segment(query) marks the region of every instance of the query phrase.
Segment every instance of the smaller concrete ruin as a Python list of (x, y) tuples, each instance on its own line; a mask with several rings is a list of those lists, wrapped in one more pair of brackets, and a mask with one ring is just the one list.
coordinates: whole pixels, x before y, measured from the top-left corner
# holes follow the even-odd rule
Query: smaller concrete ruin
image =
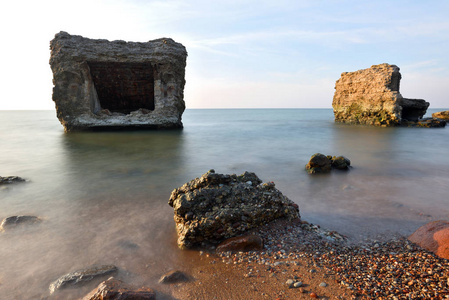
[(59, 32), (50, 43), (51, 54), (50, 63), (53, 74), (53, 99), (55, 103), (58, 117), (66, 132), (79, 130), (133, 128), (182, 128), (181, 116), (185, 109), (183, 94), (185, 82), (185, 72), (187, 52), (184, 46), (168, 38), (163, 38), (143, 43), (135, 42), (97, 40), (71, 35), (65, 32)]
[(428, 107), (429, 103), (421, 99), (413, 99), (403, 98), (399, 91), (401, 76), (398, 66), (385, 64), (374, 65), (370, 68), (353, 72), (345, 72), (341, 74), (341, 78), (336, 82), (335, 88), (335, 92), (332, 105), (334, 110), (335, 121), (353, 124), (361, 124), (381, 126), (395, 126), (419, 121), (425, 114)]

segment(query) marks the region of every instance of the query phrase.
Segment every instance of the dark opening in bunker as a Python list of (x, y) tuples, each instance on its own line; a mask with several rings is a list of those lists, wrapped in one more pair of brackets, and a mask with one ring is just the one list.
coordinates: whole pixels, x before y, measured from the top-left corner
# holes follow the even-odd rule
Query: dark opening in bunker
[(128, 114), (133, 111), (140, 109), (154, 110), (154, 75), (152, 65), (148, 63), (107, 62), (88, 62), (92, 78), (102, 110), (107, 109), (112, 112), (116, 112)]

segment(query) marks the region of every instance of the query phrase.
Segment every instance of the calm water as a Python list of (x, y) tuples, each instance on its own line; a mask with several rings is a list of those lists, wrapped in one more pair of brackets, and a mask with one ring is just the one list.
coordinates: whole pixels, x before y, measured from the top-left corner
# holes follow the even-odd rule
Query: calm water
[[(280, 190), (299, 205), (303, 219), (347, 235), (354, 241), (381, 236), (387, 238), (396, 234), (408, 235), (421, 225), (431, 220), (449, 219), (449, 129), (379, 128), (334, 124), (332, 109), (278, 109), (274, 110), (187, 110), (183, 117), (184, 129), (173, 131), (150, 131), (65, 134), (53, 111), (0, 111), (0, 176), (16, 175), (29, 179), (30, 183), (0, 187), (0, 218), (23, 214), (40, 216), (46, 220), (41, 225), (0, 233), (0, 293), (4, 299), (39, 299), (48, 297), (48, 285), (62, 274), (95, 264), (116, 264), (120, 269), (118, 276), (128, 282), (153, 286), (162, 272), (178, 267), (193, 256), (187, 251), (177, 250), (172, 208), (167, 205), (171, 190), (213, 168), (220, 173), (242, 173), (246, 170), (256, 172), (263, 181), (274, 181)], [(337, 172), (322, 176), (308, 176), (303, 167), (315, 152), (348, 156), (354, 168), (348, 172)], [(58, 299), (72, 298), (86, 294), (90, 287), (63, 292)]]

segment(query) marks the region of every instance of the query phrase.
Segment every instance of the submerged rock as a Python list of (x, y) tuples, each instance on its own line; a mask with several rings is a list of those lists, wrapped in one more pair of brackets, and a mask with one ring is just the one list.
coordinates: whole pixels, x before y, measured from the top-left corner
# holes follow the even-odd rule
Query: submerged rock
[(445, 120), (434, 118), (425, 118), (418, 121), (403, 121), (400, 126), (413, 127), (432, 128), (441, 128), (445, 127), (447, 122)]
[(417, 229), (413, 234), (408, 237), (409, 240), (423, 248), (428, 250), (445, 259), (449, 259), (449, 222), (442, 220), (437, 220), (426, 224)]
[(432, 114), (432, 117), (437, 119), (449, 121), (449, 111), (440, 111), (442, 112), (437, 112)]
[(66, 32), (59, 32), (50, 43), (51, 54), (50, 63), (53, 74), (53, 100), (56, 104), (57, 116), (66, 131), (85, 130), (97, 130), (131, 128), (182, 128), (181, 117), (185, 109), (185, 103), (183, 99), (183, 93), (185, 82), (185, 70), (187, 53), (185, 47), (169, 38), (163, 38), (146, 42), (132, 42), (89, 39), (81, 36), (71, 35)]
[(0, 175), (0, 185), (5, 184), (9, 184), (21, 182), (25, 182), (26, 180), (20, 177), (16, 176), (11, 176), (1, 177)]
[(185, 282), (189, 280), (188, 276), (186, 275), (182, 272), (178, 270), (174, 270), (165, 274), (160, 278), (159, 283), (166, 284), (170, 284), (174, 283)]
[(263, 240), (260, 236), (254, 235), (247, 235), (243, 236), (235, 237), (227, 239), (218, 245), (215, 252), (225, 252), (229, 251), (238, 252), (242, 251), (243, 252), (259, 250), (262, 250), (264, 246)]
[(21, 215), (23, 216), (14, 216), (8, 217), (4, 219), (3, 220), (0, 225), (0, 231), (4, 231), (8, 229), (14, 228), (20, 225), (30, 224), (34, 224), (38, 223), (42, 221), (41, 219), (35, 216), (26, 216)]
[(112, 277), (107, 280), (99, 284), (97, 288), (81, 299), (84, 300), (147, 300), (155, 300), (156, 296), (155, 292), (150, 288), (145, 287), (137, 288), (130, 286), (119, 280), (115, 279)]
[(248, 230), (268, 223), (276, 219), (283, 218), (292, 220), (300, 218), (298, 206), (276, 189), (274, 182), (264, 183), (253, 173), (247, 172), (238, 176), (234, 174), (230, 175), (218, 174), (213, 170), (212, 170), (174, 190), (169, 200), (169, 205), (174, 208), (174, 218), (178, 235), (178, 247), (183, 248), (191, 248), (197, 246), (210, 244), (215, 245), (225, 239), (239, 235)]
[(72, 272), (62, 276), (52, 283), (51, 283), (49, 287), (50, 293), (53, 293), (61, 288), (65, 288), (71, 286), (75, 286), (84, 284), (93, 280), (115, 272), (118, 270), (116, 266), (112, 265), (103, 265), (101, 266), (96, 266)]
[(399, 92), (399, 88), (401, 76), (399, 69), (396, 65), (381, 64), (379, 65), (374, 65), (370, 68), (353, 72), (346, 72), (342, 73), (335, 86), (335, 92), (332, 105), (334, 110), (335, 121), (353, 124), (361, 124), (381, 126), (395, 126), (399, 125), (404, 121), (415, 122), (424, 116), (429, 105), (425, 100), (403, 98)]

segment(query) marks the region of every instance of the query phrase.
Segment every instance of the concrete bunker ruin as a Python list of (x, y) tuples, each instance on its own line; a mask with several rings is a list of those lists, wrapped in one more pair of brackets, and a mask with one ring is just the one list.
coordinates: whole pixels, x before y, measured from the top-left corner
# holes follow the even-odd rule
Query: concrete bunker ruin
[(95, 40), (60, 32), (55, 37), (50, 43), (51, 53), (50, 63), (53, 74), (53, 101), (55, 102), (58, 118), (66, 131), (115, 129), (124, 128), (182, 128), (181, 116), (185, 109), (183, 95), (185, 70), (187, 53), (184, 46), (167, 38), (158, 39), (144, 43), (119, 41)]
[(335, 85), (335, 91), (332, 105), (334, 111), (335, 121), (353, 124), (361, 124), (381, 126), (395, 126), (407, 124), (411, 122), (420, 122), (429, 107), (429, 102), (422, 99), (416, 99), (404, 98), (399, 92), (401, 76), (399, 67), (395, 65), (383, 64), (378, 65), (374, 65), (370, 68), (351, 72), (343, 72)]

